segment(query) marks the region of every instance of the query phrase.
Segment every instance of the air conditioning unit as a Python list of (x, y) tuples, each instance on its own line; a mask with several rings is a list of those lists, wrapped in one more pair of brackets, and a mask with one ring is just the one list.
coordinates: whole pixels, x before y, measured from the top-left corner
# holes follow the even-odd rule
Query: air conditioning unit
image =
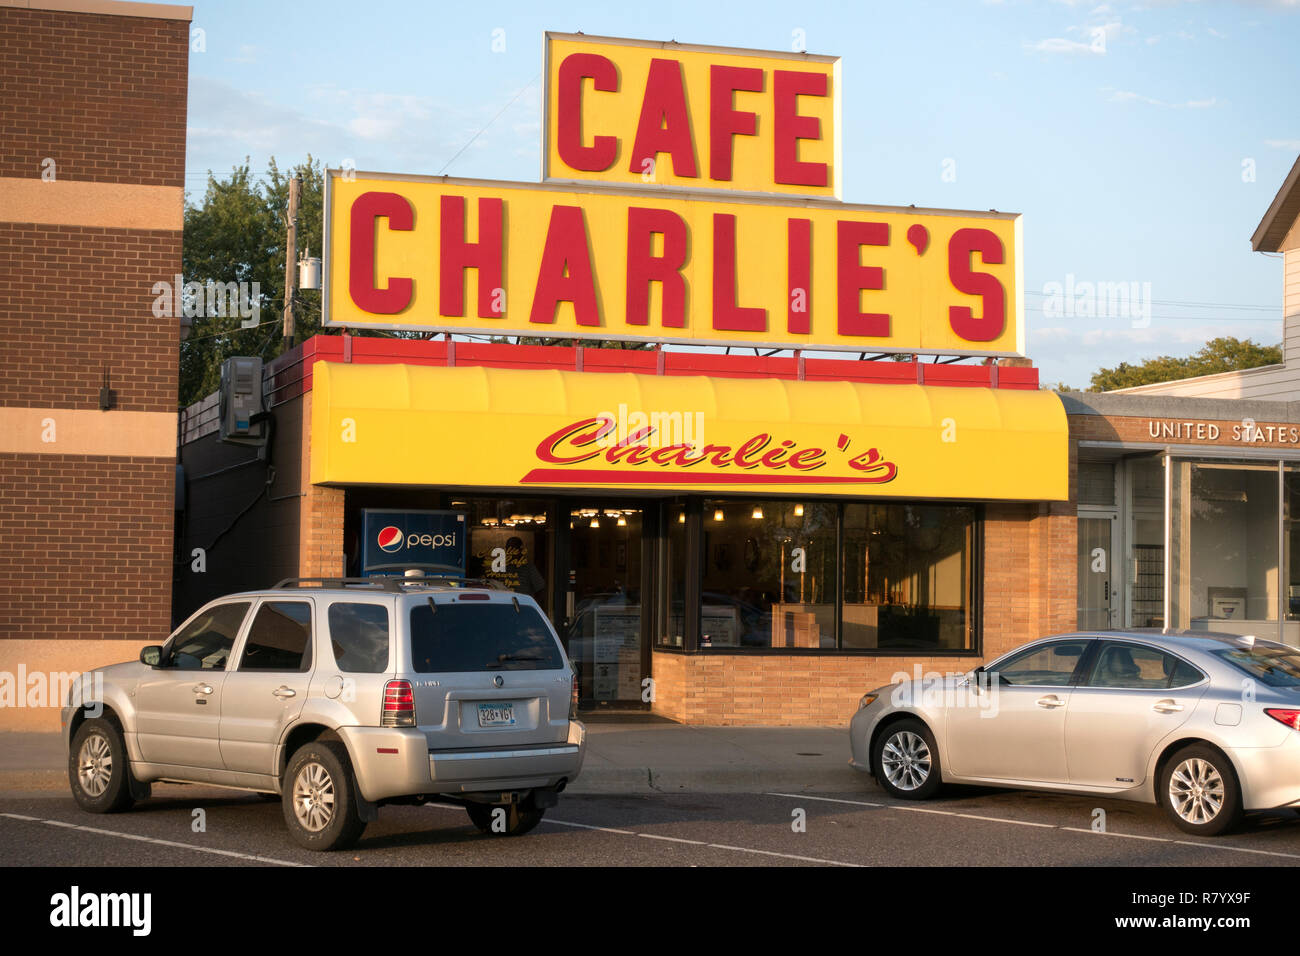
[(219, 393), (220, 442), (258, 446), (265, 443), (267, 426), (264, 420), (254, 418), (266, 410), (263, 389), (263, 363), (260, 357), (232, 357), (222, 363)]

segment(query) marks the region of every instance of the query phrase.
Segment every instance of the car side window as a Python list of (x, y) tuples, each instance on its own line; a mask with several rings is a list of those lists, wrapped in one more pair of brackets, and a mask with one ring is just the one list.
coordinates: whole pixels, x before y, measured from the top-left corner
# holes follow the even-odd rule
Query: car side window
[(216, 605), (203, 612), (170, 639), (166, 658), (168, 666), (186, 670), (224, 670), (228, 662), (237, 634), (250, 606), (250, 601)]
[(1042, 686), (1067, 686), (1080, 660), (1089, 645), (1087, 641), (1068, 640), (1048, 643), (1025, 650), (997, 666), (996, 671), (1002, 684)]
[(335, 602), (328, 608), (328, 623), (331, 646), (338, 670), (354, 673), (382, 673), (388, 670), (389, 652), (389, 611), (384, 605)]
[(252, 622), (239, 663), (239, 671), (272, 671), (305, 672), (311, 668), (311, 603), (303, 601), (269, 601), (262, 604)]
[(1085, 685), (1091, 687), (1135, 689), (1162, 689), (1187, 686), (1202, 679), (1199, 671), (1179, 658), (1151, 647), (1121, 642), (1106, 641), (1102, 646), (1096, 662)]

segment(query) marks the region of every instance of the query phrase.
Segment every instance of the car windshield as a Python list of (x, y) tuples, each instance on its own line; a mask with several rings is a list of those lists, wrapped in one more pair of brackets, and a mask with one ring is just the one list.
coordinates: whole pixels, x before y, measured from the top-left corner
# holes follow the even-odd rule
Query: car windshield
[(1256, 646), (1252, 647), (1231, 647), (1214, 653), (1248, 675), (1271, 687), (1300, 687), (1300, 653), (1291, 648)]
[(484, 603), (466, 604), (451, 602), (437, 605), (436, 614), (427, 603), (413, 606), (410, 613), (410, 640), (413, 669), (421, 673), (559, 669), (564, 667), (562, 654), (544, 619), (533, 607), (511, 603)]

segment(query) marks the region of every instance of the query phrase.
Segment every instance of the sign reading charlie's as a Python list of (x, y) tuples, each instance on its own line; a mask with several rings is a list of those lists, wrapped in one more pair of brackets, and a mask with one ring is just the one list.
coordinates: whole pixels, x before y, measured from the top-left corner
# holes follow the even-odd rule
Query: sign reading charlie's
[(597, 180), (602, 182), (795, 194), (840, 199), (839, 58), (799, 53), (763, 52), (549, 33), (545, 34), (545, 138), (543, 178), (547, 180)]
[[(329, 170), (326, 178), (324, 324), (333, 326), (786, 348), (991, 355), (1024, 354), (1018, 214), (854, 205), (830, 199), (838, 173), (836, 108), (803, 102), (821, 99), (819, 75), (838, 90), (837, 60), (799, 57), (796, 71), (787, 55), (724, 54), (715, 50), (555, 36), (548, 39), (547, 175), (588, 174), (601, 181), (531, 184)], [(701, 140), (685, 104), (710, 103), (718, 121)], [(738, 106), (738, 90), (772, 92), (767, 112)], [(597, 101), (593, 89), (611, 97), (641, 82), (641, 101)], [(622, 174), (639, 157), (652, 160), (653, 179)], [(716, 192), (724, 166), (743, 192)], [(710, 192), (680, 188), (692, 167)], [(613, 150), (613, 165), (597, 168), (606, 156), (574, 151)], [(736, 142), (765, 136), (764, 145), (742, 149)]]

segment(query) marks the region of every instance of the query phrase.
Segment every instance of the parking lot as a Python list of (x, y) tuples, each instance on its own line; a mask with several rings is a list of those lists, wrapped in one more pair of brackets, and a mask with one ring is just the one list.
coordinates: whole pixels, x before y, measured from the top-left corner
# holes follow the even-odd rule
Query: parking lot
[[(1295, 866), (1300, 860), (1300, 815), (1289, 811), (1250, 816), (1240, 832), (1211, 841), (1186, 840), (1155, 807), (1110, 800), (1009, 791), (954, 789), (923, 805), (893, 801), (866, 780), (858, 790), (816, 793), (768, 792), (567, 795), (534, 832), (518, 839), (479, 835), (462, 809), (440, 806), (384, 808), (354, 850), (322, 855), (298, 848), (285, 833), (280, 804), (233, 791), (174, 785), (158, 785), (154, 798), (121, 815), (94, 816), (82, 813), (64, 792), (15, 793), (0, 800), (0, 859), (18, 866), (421, 866), (908, 866), (912, 865), (1129, 866)], [(1105, 832), (1092, 829), (1103, 811)]]

